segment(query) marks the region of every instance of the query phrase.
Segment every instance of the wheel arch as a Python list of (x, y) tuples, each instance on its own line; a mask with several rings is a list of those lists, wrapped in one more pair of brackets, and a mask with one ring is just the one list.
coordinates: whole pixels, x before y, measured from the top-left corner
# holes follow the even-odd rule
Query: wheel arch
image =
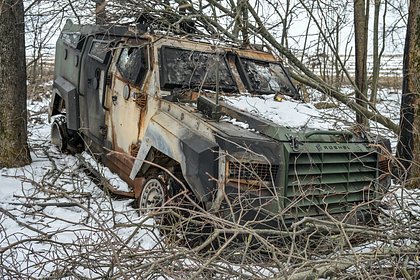
[(80, 120), (79, 101), (76, 86), (64, 78), (60, 76), (54, 80), (53, 87), (53, 94), (49, 110), (49, 120), (53, 116), (62, 113), (64, 107), (66, 110), (67, 128), (73, 130), (77, 131), (80, 127)]
[(196, 133), (177, 120), (162, 112), (160, 112), (152, 118), (142, 139), (137, 156), (130, 174), (130, 178), (134, 179), (148, 163), (148, 161), (153, 161), (150, 157), (152, 151), (156, 150), (165, 155), (180, 165), (183, 177), (191, 190), (199, 201), (203, 202), (211, 200), (211, 198), (216, 186), (216, 182), (211, 177), (217, 178), (218, 170), (218, 145), (205, 137)]

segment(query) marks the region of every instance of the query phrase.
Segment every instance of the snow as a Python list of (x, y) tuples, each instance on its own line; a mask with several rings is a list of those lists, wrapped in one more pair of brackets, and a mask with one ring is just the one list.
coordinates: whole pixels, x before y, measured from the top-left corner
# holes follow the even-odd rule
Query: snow
[(96, 161), (91, 155), (86, 152), (82, 152), (82, 156), (86, 161), (89, 164), (105, 178), (106, 178), (111, 185), (117, 190), (120, 191), (129, 192), (131, 191), (127, 183), (120, 178), (117, 174), (113, 173), (110, 169), (99, 162)]
[(234, 118), (230, 118), (229, 116), (221, 116), (223, 117), (219, 120), (222, 122), (227, 122), (231, 123), (236, 126), (240, 127), (244, 129), (249, 129), (249, 125), (246, 123), (239, 121)]
[(321, 118), (320, 112), (312, 105), (286, 99), (279, 101), (274, 101), (274, 95), (264, 95), (254, 96), (247, 94), (233, 97), (225, 97), (226, 103), (239, 109), (264, 118), (282, 126), (294, 128), (305, 128), (332, 129), (331, 124)]
[[(109, 254), (112, 250), (110, 245), (118, 240), (134, 248), (156, 248), (159, 233), (146, 227), (139, 229), (137, 225), (151, 225), (150, 219), (139, 216), (133, 205), (133, 200), (113, 200), (94, 184), (81, 167), (76, 157), (60, 153), (57, 149), (49, 144), (49, 126), (47, 118), (48, 101), (30, 102), (28, 106), (30, 112), (29, 141), (33, 163), (21, 168), (0, 169), (0, 248), (1, 256), (0, 279), (9, 279), (12, 270), (19, 274), (17, 278), (38, 277), (46, 277), (60, 269), (60, 263), (70, 255), (77, 256), (85, 245), (103, 247), (102, 253)], [(94, 277), (100, 274), (82, 264), (73, 268), (75, 273), (89, 277)], [(109, 170), (105, 170), (105, 175), (112, 175)], [(5, 267), (11, 270), (6, 273)]]
[[(332, 129), (343, 130), (350, 128), (356, 124), (355, 119), (355, 113), (344, 105), (339, 103), (331, 98), (322, 96), (316, 91), (311, 92), (312, 103), (316, 103), (320, 101), (335, 105), (328, 109), (318, 109), (312, 104), (294, 100), (286, 95), (281, 101), (276, 101), (273, 95), (257, 95), (245, 94), (237, 96), (225, 96), (224, 101), (228, 104), (241, 110), (266, 119), (271, 121), (279, 125), (299, 130), (306, 129), (315, 129), (328, 130)], [(378, 93), (378, 99), (377, 110), (386, 117), (390, 118), (395, 123), (399, 123), (400, 111), (400, 100), (401, 96), (400, 91), (386, 88), (381, 88)], [(391, 140), (391, 146), (394, 153), (397, 145), (397, 135), (376, 122), (372, 121), (370, 123), (372, 135), (377, 135)], [(249, 125), (226, 116), (222, 121), (227, 121), (243, 128), (248, 129)], [(351, 94), (351, 89), (348, 87), (344, 87), (339, 90), (346, 94)]]

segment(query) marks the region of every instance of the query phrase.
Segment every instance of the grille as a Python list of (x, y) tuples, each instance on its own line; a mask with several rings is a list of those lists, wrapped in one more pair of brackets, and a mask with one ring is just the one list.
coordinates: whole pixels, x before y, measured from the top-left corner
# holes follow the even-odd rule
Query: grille
[(276, 179), (278, 169), (278, 165), (272, 165), (261, 163), (240, 162), (236, 162), (230, 161), (227, 167), (229, 167), (227, 177), (232, 180), (253, 181), (268, 181), (270, 182)]
[(372, 200), (374, 188), (370, 187), (376, 181), (377, 175), (377, 154), (373, 152), (371, 153), (323, 153), (305, 154), (291, 153), (289, 157), (289, 163), (287, 173), (287, 186), (285, 190), (285, 205), (290, 214), (298, 216), (317, 215), (322, 215), (326, 210), (330, 213), (339, 213), (348, 212), (351, 207), (364, 201)]

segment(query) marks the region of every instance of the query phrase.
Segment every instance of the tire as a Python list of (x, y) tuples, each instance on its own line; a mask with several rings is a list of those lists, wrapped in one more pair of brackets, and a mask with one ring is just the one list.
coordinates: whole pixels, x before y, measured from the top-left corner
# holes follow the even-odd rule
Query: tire
[(67, 148), (67, 144), (69, 140), (69, 137), (67, 131), (66, 118), (64, 115), (60, 115), (56, 117), (55, 116), (54, 120), (51, 125), (51, 143), (56, 146), (58, 147), (58, 148), (61, 152), (65, 152)]
[[(212, 226), (207, 223), (200, 215), (197, 218), (193, 213), (198, 210), (185, 195), (180, 194), (181, 190), (181, 186), (176, 182), (169, 180), (166, 185), (160, 178), (155, 177), (151, 177), (145, 181), (137, 201), (139, 214), (152, 216), (163, 240), (167, 243), (177, 244), (191, 249), (201, 245), (212, 233)], [(210, 247), (214, 246), (214, 242), (205, 249), (206, 252)]]
[(67, 128), (66, 116), (62, 114), (58, 115), (55, 115), (53, 121), (51, 125), (51, 143), (56, 146), (57, 146), (60, 151), (64, 153), (76, 154), (82, 152), (84, 148), (84, 144), (82, 139), (76, 130), (71, 130)]

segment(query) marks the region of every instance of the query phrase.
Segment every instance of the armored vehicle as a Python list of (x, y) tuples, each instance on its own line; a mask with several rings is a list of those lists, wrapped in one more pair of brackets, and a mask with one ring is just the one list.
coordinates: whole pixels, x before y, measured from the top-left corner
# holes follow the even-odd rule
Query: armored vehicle
[(298, 91), (282, 63), (272, 53), (250, 48), (246, 49), (227, 44), (210, 44), (201, 39), (148, 32), (144, 28), (124, 26), (77, 25), (68, 21), (56, 44), (55, 73), (50, 111), (52, 126), (52, 142), (64, 150), (88, 150), (131, 186), (131, 191), (113, 190), (118, 193), (137, 199), (142, 210), (162, 206), (184, 186), (197, 203), (206, 211), (212, 211), (228, 220), (259, 221), (256, 226), (282, 226), (307, 216), (323, 217), (329, 215), (363, 218), (363, 212), (374, 206), (376, 199), (388, 188), (387, 162), (381, 151), (384, 145), (363, 132), (293, 128), (276, 123), (258, 114), (258, 109), (249, 111), (233, 106), (229, 98), (250, 97), (278, 99), (274, 102), (300, 104)]

